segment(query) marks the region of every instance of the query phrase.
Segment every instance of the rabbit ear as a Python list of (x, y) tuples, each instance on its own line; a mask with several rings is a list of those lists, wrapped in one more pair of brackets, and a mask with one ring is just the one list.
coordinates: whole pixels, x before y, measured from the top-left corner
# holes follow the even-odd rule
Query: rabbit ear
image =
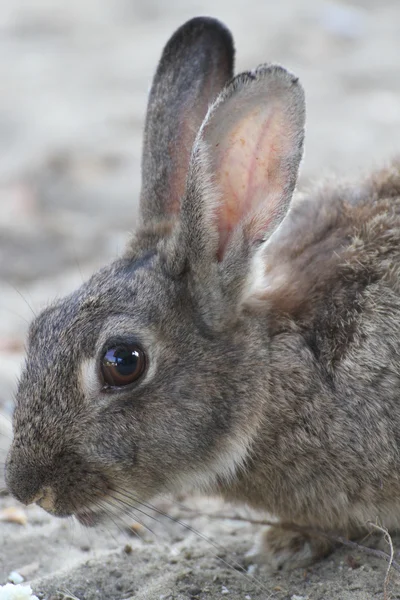
[(303, 148), (305, 113), (304, 93), (297, 79), (281, 67), (264, 65), (253, 72), (247, 72), (237, 76), (220, 95), (207, 115), (195, 143), (182, 211), (182, 223), (187, 246), (193, 260), (204, 255), (204, 251), (222, 260), (233, 237), (234, 232), (240, 229), (248, 246), (265, 239), (278, 225), (287, 212), (296, 181)]
[(179, 211), (181, 198), (184, 192), (190, 156), (194, 141), (209, 106), (233, 74), (234, 47), (231, 34), (219, 21), (209, 18), (194, 18), (179, 28), (171, 38), (165, 47), (151, 88), (146, 119), (142, 163), (141, 215), (144, 222), (167, 218)]

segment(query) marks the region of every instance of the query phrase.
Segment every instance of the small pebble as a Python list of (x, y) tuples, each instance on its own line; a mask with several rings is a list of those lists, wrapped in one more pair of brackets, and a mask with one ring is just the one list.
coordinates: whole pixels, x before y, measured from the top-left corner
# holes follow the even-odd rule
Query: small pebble
[(9, 507), (0, 511), (0, 521), (22, 525), (26, 525), (27, 521), (26, 515), (24, 511), (18, 507)]
[(6, 585), (0, 587), (0, 600), (38, 600), (37, 596), (33, 595), (31, 587), (28, 585), (15, 585), (11, 583), (7, 583)]
[(140, 536), (143, 532), (143, 526), (140, 524), (136, 522), (132, 522), (127, 528), (127, 531), (132, 535), (138, 537), (136, 536)]
[(12, 571), (8, 576), (8, 581), (12, 583), (17, 585), (22, 583), (24, 581), (24, 577), (21, 574), (16, 571)]
[(229, 590), (224, 586), (223, 585), (221, 592), (223, 594), (229, 594)]

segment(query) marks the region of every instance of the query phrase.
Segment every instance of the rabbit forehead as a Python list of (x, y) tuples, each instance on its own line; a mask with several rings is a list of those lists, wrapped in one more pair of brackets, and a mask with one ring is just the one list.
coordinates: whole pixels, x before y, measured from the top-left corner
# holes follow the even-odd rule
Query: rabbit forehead
[(134, 320), (139, 324), (147, 325), (162, 318), (169, 305), (173, 306), (173, 298), (176, 294), (174, 286), (162, 272), (158, 264), (154, 264), (154, 260), (150, 259), (144, 263), (141, 259), (137, 261), (119, 260), (93, 275), (91, 279), (70, 295), (56, 302), (41, 312), (31, 325), (28, 340), (28, 344), (31, 349), (46, 346), (48, 351), (53, 344), (60, 350), (64, 347), (76, 347), (77, 343), (84, 349), (93, 346), (93, 340), (97, 338), (108, 320), (112, 317), (115, 328), (119, 317), (123, 330), (126, 320)]

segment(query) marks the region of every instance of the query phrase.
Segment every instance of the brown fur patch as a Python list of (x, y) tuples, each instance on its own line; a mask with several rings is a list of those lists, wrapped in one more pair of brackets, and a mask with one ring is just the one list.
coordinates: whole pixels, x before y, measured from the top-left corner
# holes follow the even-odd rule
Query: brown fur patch
[(326, 184), (314, 194), (295, 204), (276, 240), (270, 244), (268, 251), (266, 274), (272, 283), (266, 288), (265, 297), (272, 315), (271, 321), (272, 333), (277, 333), (287, 326), (288, 320), (294, 321), (301, 330), (317, 333), (322, 327), (326, 332), (327, 321), (331, 340), (335, 340), (334, 354), (339, 356), (342, 349), (351, 341), (360, 314), (366, 302), (365, 290), (379, 280), (393, 289), (398, 287), (400, 258), (400, 172), (399, 165), (395, 163), (392, 167), (381, 170), (357, 187), (348, 185), (333, 188)]

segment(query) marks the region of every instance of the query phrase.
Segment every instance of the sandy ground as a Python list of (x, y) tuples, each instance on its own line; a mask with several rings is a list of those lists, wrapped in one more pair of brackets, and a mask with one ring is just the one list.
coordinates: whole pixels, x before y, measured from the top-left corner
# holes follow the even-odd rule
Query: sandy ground
[[(234, 3), (227, 0), (178, 0), (168, 3), (161, 0), (1, 0), (0, 19), (0, 406), (5, 416), (11, 415), (13, 394), (22, 359), (24, 338), (32, 312), (77, 285), (93, 271), (120, 251), (136, 219), (142, 127), (147, 93), (161, 48), (174, 29), (189, 17), (207, 13), (223, 19), (236, 36), (237, 69), (252, 67), (266, 60), (279, 61), (300, 75), (308, 97), (308, 123), (306, 153), (300, 185), (332, 170), (345, 175), (381, 162), (400, 150), (400, 5), (398, 0), (361, 0), (343, 4), (313, 0), (245, 0)], [(160, 510), (191, 525), (199, 534), (154, 513), (157, 521), (146, 519), (154, 534), (139, 528), (140, 539), (129, 534), (129, 522), (106, 531), (82, 530), (76, 524), (55, 520), (36, 508), (25, 509), (28, 524), (0, 523), (0, 583), (4, 583), (11, 570), (21, 571), (40, 598), (66, 599), (72, 593), (81, 600), (174, 599), (349, 599), (384, 598), (385, 563), (344, 548), (307, 571), (273, 575), (240, 572), (241, 560), (257, 533), (255, 526), (230, 520), (214, 520), (187, 512), (171, 500), (157, 505)], [(185, 504), (200, 512), (233, 514), (231, 509), (209, 499), (185, 500)], [(391, 598), (400, 598), (400, 585), (394, 574), (389, 587)], [(10, 435), (2, 433), (0, 452), (5, 453)], [(17, 505), (3, 493), (1, 507)]]

